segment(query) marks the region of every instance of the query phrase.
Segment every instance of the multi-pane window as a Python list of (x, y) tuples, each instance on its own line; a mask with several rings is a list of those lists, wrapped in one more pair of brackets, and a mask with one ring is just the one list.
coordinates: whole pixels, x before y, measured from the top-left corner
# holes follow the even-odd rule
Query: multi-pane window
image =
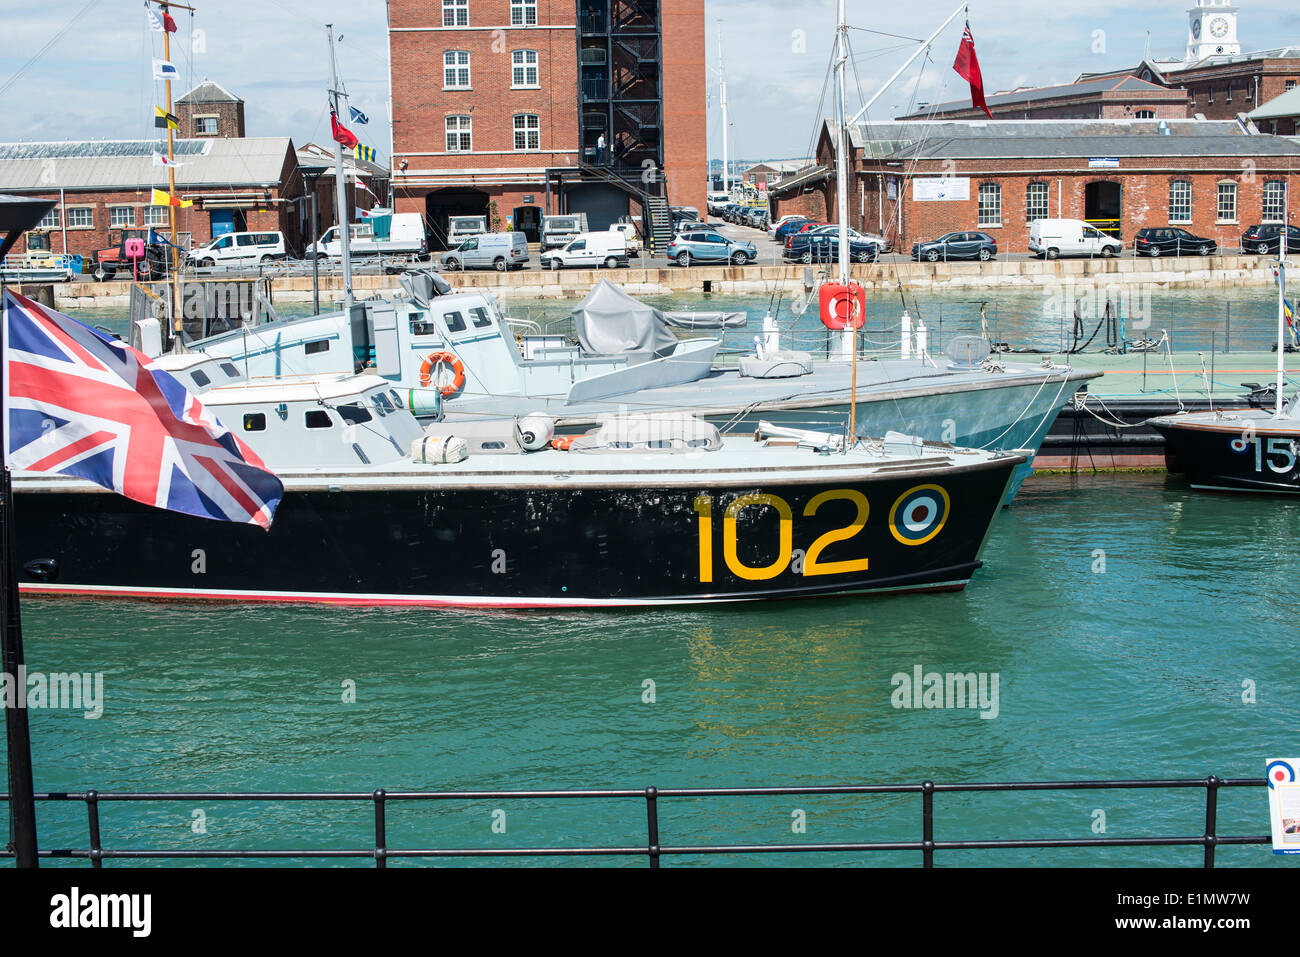
[(466, 51), (445, 51), (444, 56), (444, 89), (470, 89), (470, 54)]
[(1217, 199), (1217, 220), (1221, 222), (1235, 222), (1237, 218), (1237, 184), (1233, 182), (1223, 182), (1218, 184)]
[(511, 26), (528, 26), (537, 24), (537, 5), (536, 0), (511, 0)]
[(143, 208), (143, 225), (148, 226), (164, 226), (169, 225), (170, 221), (169, 214), (169, 207), (163, 206), (149, 206)]
[(531, 50), (512, 51), (512, 87), (535, 87), (539, 86), (538, 63), (538, 52)]
[(1190, 181), (1174, 181), (1170, 183), (1169, 200), (1169, 223), (1190, 223), (1192, 219), (1192, 189)]
[(1026, 206), (1026, 217), (1029, 224), (1041, 219), (1048, 218), (1049, 188), (1046, 183), (1032, 183), (1027, 187)]
[(1155, 119), (1155, 111), (1147, 109), (1139, 109), (1134, 112), (1134, 117), (1137, 119)]
[(540, 136), (539, 117), (535, 114), (520, 114), (514, 116), (514, 150), (536, 150), (540, 148)]
[(1262, 218), (1263, 222), (1282, 222), (1285, 216), (1286, 196), (1285, 185), (1279, 181), (1265, 182), (1263, 190)]
[(70, 228), (88, 228), (93, 227), (94, 222), (93, 217), (93, 208), (89, 207), (72, 207), (67, 210), (67, 226)]
[(978, 226), (983, 227), (995, 227), (1001, 225), (1001, 198), (1001, 186), (997, 184), (984, 184), (979, 187), (978, 196)]
[(1295, 88), (1298, 82), (1294, 79), (1289, 79), (1285, 81), (1285, 90), (1289, 91)]
[(212, 116), (194, 118), (195, 135), (216, 135), (218, 132), (218, 117)]
[(50, 209), (38, 224), (37, 228), (53, 229), (58, 228), (60, 224), (59, 215), (59, 207), (56, 206)]
[(447, 27), (464, 27), (469, 25), (468, 0), (442, 0), (442, 26)]
[(134, 225), (134, 207), (130, 206), (114, 206), (110, 208), (110, 226), (115, 227), (130, 226)]
[(472, 150), (472, 120), (470, 115), (452, 115), (445, 118), (447, 152), (463, 152)]

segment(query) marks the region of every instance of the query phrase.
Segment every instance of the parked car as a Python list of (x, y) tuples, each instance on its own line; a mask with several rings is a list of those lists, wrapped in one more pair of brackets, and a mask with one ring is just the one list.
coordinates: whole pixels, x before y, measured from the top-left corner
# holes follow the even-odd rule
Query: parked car
[(749, 210), (743, 224), (753, 228), (766, 230), (769, 214), (766, 208), (756, 207)]
[(815, 228), (819, 226), (823, 226), (827, 224), (801, 217), (789, 221), (777, 227), (774, 233), (774, 237), (777, 241), (782, 242), (790, 235), (804, 230), (807, 228)]
[(187, 263), (199, 266), (250, 264), (262, 264), (269, 261), (286, 258), (284, 234), (277, 231), (266, 232), (235, 232), (222, 234), (203, 246), (191, 250), (186, 256)]
[(667, 257), (682, 266), (688, 266), (693, 262), (730, 262), (735, 265), (743, 265), (754, 261), (758, 255), (754, 243), (743, 243), (726, 238), (716, 231), (698, 230), (679, 234), (667, 246)]
[(1154, 258), (1166, 254), (1178, 255), (1191, 254), (1210, 256), (1217, 250), (1217, 242), (1211, 239), (1195, 236), (1185, 229), (1174, 227), (1142, 228), (1134, 235), (1134, 249), (1136, 254), (1149, 256)]
[(674, 223), (673, 230), (675, 234), (679, 234), (683, 232), (704, 230), (716, 232), (719, 231), (717, 225), (698, 221), (691, 222), (685, 221), (679, 221)]
[[(836, 261), (839, 255), (839, 228), (835, 225), (829, 225), (793, 234), (787, 237), (782, 256), (787, 260), (807, 263)], [(863, 263), (878, 261), (880, 253), (880, 245), (851, 229), (848, 231), (849, 245), (849, 257), (852, 261)]]
[(477, 268), (494, 268), (501, 272), (514, 268), (522, 268), (529, 260), (526, 234), (518, 232), (481, 233), (468, 239), (441, 257), (442, 266), (450, 270)]
[(628, 265), (628, 252), (624, 235), (619, 232), (583, 232), (561, 248), (546, 251), (541, 258), (541, 267), (555, 270), (569, 266), (614, 268)]
[(778, 219), (769, 223), (769, 229), (775, 234), (780, 228), (788, 223), (795, 221), (807, 221), (808, 218), (799, 214), (786, 214)]
[(933, 241), (913, 244), (910, 257), (914, 260), (924, 259), (931, 262), (959, 259), (977, 259), (984, 261), (994, 258), (998, 252), (996, 240), (987, 234), (980, 232), (953, 232), (944, 235)]
[(724, 219), (728, 222), (735, 224), (741, 224), (746, 216), (751, 207), (740, 204), (732, 204), (724, 214)]
[(709, 212), (714, 212), (716, 209), (730, 201), (730, 194), (722, 191), (716, 191), (707, 193), (707, 207)]
[[(1262, 255), (1279, 252), (1281, 242), (1282, 224), (1252, 225), (1242, 236), (1242, 251)], [(1300, 227), (1286, 226), (1287, 248), (1289, 252), (1300, 252)]]
[(1028, 248), (1031, 253), (1049, 259), (1055, 259), (1061, 256), (1117, 256), (1124, 250), (1122, 241), (1106, 234), (1083, 220), (1046, 218), (1036, 220), (1031, 224)]

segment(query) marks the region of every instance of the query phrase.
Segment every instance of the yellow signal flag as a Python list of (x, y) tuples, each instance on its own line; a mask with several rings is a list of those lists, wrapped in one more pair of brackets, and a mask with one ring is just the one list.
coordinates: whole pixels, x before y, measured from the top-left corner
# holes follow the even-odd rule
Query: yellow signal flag
[(155, 115), (154, 124), (156, 128), (179, 130), (179, 125), (178, 120), (176, 116), (160, 107), (155, 106)]
[(152, 205), (161, 206), (174, 206), (182, 208), (192, 207), (193, 201), (179, 199), (166, 192), (156, 189), (152, 189)]

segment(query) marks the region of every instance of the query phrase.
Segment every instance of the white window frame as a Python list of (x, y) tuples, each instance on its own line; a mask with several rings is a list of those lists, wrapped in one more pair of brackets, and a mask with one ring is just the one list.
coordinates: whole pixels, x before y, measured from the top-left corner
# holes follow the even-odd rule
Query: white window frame
[(1050, 214), (1050, 188), (1048, 184), (1036, 182), (1028, 184), (1026, 191), (1026, 217), (1027, 223), (1031, 224), (1037, 220), (1049, 218)]
[[(472, 116), (468, 114), (452, 114), (446, 116), (444, 126), (447, 152), (472, 152)], [(456, 141), (456, 145), (453, 145), (453, 137)], [(465, 138), (469, 142), (464, 142)]]
[(170, 224), (170, 218), (168, 214), (169, 207), (165, 206), (155, 206), (151, 205), (142, 207), (143, 215), (141, 225), (145, 227), (152, 227), (165, 226)]
[(1224, 224), (1233, 224), (1238, 222), (1238, 190), (1236, 182), (1230, 180), (1217, 183), (1216, 222)]
[(1286, 212), (1286, 191), (1285, 184), (1279, 180), (1272, 180), (1264, 182), (1261, 203), (1261, 223), (1282, 223)]
[(1140, 109), (1135, 111), (1134, 116), (1135, 119), (1154, 119), (1156, 115), (1154, 110), (1146, 109)]
[[(193, 118), (195, 136), (214, 136), (219, 134), (219, 117), (216, 113), (206, 115), (195, 115)], [(211, 124), (211, 130), (203, 129), (201, 125), (210, 122)]]
[(469, 51), (459, 50), (444, 50), (443, 64), (444, 90), (467, 90), (472, 88), (471, 65), (471, 56)]
[[(85, 205), (83, 206), (69, 206), (66, 210), (66, 228), (71, 230), (78, 229), (95, 229), (94, 206)], [(87, 222), (73, 222), (80, 219), (82, 213), (86, 213)]]
[(442, 0), (442, 26), (447, 27), (469, 27), (469, 15), (468, 0)]
[[(539, 51), (527, 49), (511, 51), (511, 89), (533, 89), (540, 88), (539, 77)], [(517, 81), (522, 70), (523, 82)], [(531, 80), (529, 76), (531, 71)]]
[[(109, 228), (120, 228), (124, 227), (129, 228), (135, 226), (135, 207), (132, 205), (114, 205), (109, 207)], [(120, 219), (119, 215), (123, 210), (130, 216), (124, 222)]]
[(511, 0), (510, 9), (510, 26), (534, 26), (538, 23), (537, 14), (537, 0)]
[[(514, 148), (515, 152), (535, 152), (540, 150), (540, 115), (525, 113), (523, 114), (515, 114), (513, 118)], [(524, 146), (519, 146), (521, 134), (524, 138)], [(528, 145), (531, 138), (533, 145)]]
[(55, 229), (60, 228), (61, 206), (55, 205), (45, 215), (35, 228), (48, 229)]
[(1169, 183), (1168, 206), (1168, 221), (1170, 225), (1188, 225), (1192, 223), (1192, 183), (1187, 180), (1174, 180)]
[(1000, 184), (992, 183), (980, 184), (978, 191), (977, 224), (978, 229), (997, 228), (1002, 227), (1002, 192)]

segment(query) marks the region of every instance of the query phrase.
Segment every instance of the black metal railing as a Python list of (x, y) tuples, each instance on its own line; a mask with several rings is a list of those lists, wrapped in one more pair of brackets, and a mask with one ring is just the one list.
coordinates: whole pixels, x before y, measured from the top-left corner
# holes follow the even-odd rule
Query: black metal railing
[[(936, 852), (974, 850), (1200, 846), (1203, 850), (1203, 867), (1214, 868), (1216, 849), (1221, 846), (1270, 844), (1270, 835), (1218, 835), (1218, 794), (1222, 788), (1265, 787), (1264, 778), (1226, 779), (1211, 776), (1200, 779), (1162, 779), (1002, 783), (871, 785), (715, 788), (662, 788), (586, 790), (428, 791), (304, 792), (38, 792), (37, 802), (83, 802), (87, 813), (88, 847), (41, 850), (39, 857), (84, 859), (97, 869), (107, 860), (256, 859), (370, 859), (381, 869), (393, 858), (643, 857), (655, 869), (665, 856), (742, 855), (776, 853), (868, 853), (887, 850), (920, 853), (923, 868), (933, 868)], [(1040, 839), (1036, 838), (994, 838), (979, 840), (935, 840), (935, 797), (940, 793), (1201, 789), (1205, 792), (1203, 833), (1194, 835)], [(99, 808), (107, 803), (198, 802), (346, 802), (370, 804), (373, 812), (373, 846), (307, 849), (136, 849), (105, 847)], [(727, 797), (853, 796), (920, 794), (921, 800), (920, 840), (815, 843), (707, 844), (664, 844), (659, 819), (661, 801)], [(496, 848), (388, 847), (387, 811), (394, 803), (438, 801), (543, 801), (565, 799), (644, 802), (646, 826), (644, 844)], [(14, 857), (8, 849), (0, 857)]]

